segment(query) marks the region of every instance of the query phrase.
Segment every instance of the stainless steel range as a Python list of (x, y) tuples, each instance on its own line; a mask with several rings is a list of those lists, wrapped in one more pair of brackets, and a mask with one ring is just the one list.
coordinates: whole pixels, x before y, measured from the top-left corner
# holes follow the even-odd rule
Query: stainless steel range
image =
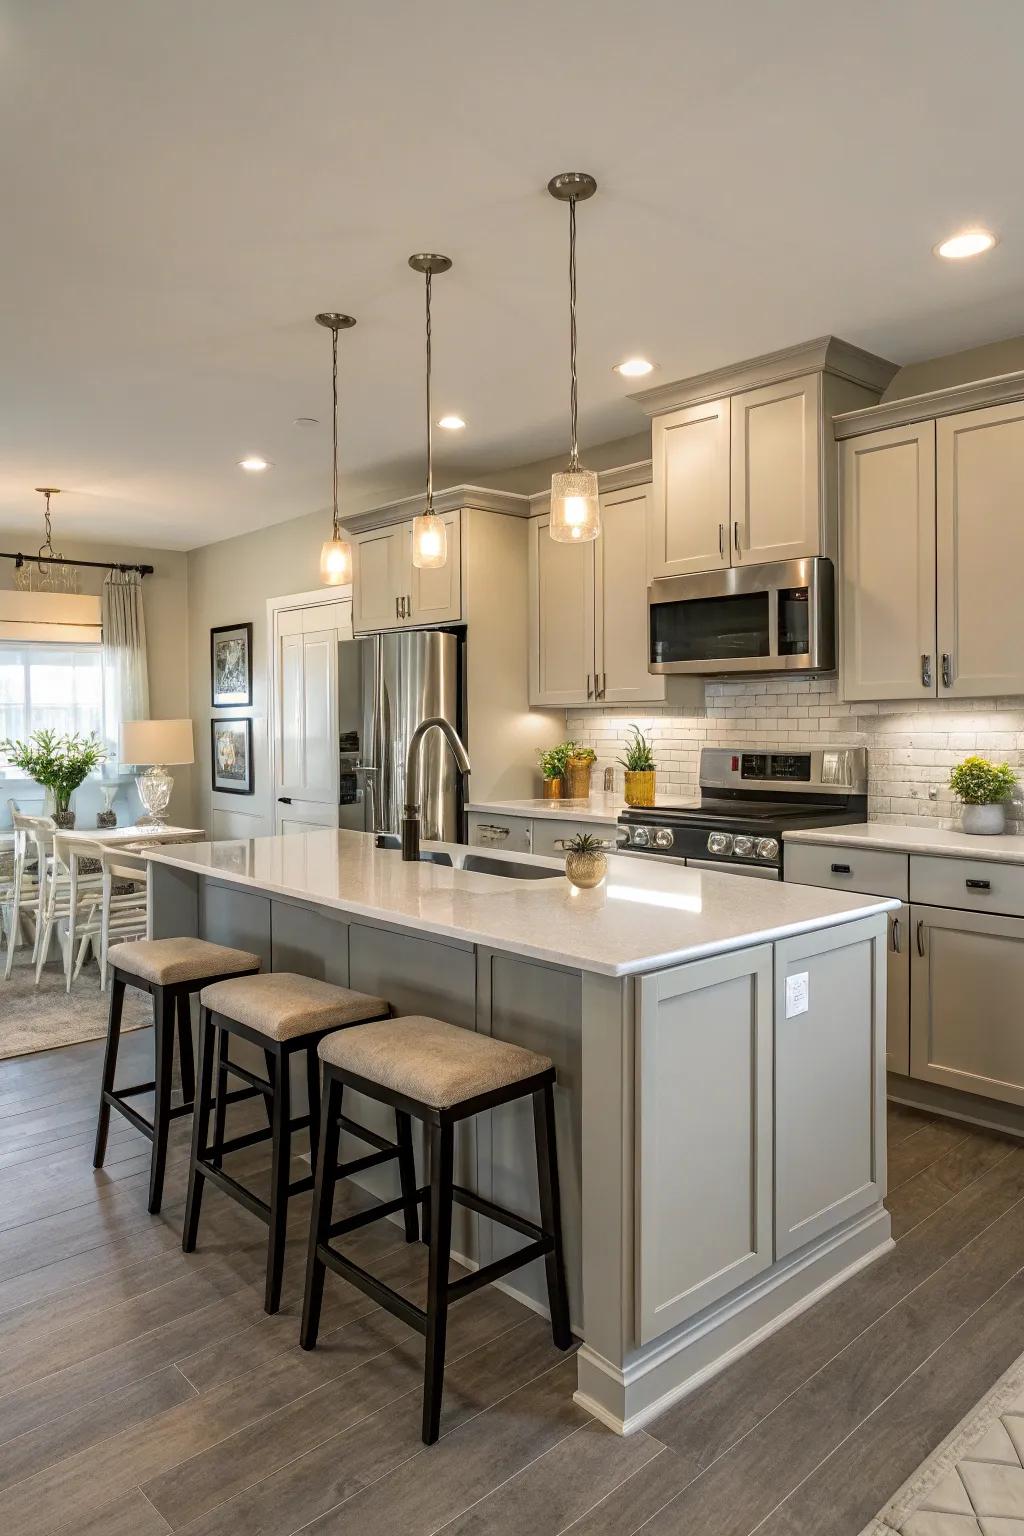
[(704, 748), (701, 754), (699, 805), (627, 809), (619, 818), (621, 853), (656, 858), (705, 869), (714, 868), (769, 879), (782, 878), (784, 853), (783, 833), (788, 830), (864, 821), (867, 815), (867, 749), (845, 748), (773, 751), (742, 748)]

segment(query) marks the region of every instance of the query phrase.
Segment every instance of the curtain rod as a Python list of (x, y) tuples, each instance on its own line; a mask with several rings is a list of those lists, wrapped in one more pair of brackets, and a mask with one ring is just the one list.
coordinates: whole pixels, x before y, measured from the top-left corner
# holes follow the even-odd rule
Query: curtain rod
[(59, 564), (85, 568), (92, 568), (125, 573), (133, 571), (138, 573), (141, 578), (154, 573), (154, 566), (147, 564), (129, 564), (117, 562), (100, 562), (81, 559), (68, 559), (34, 555), (25, 555), (21, 553), (0, 553), (0, 559), (13, 560), (18, 570), (27, 564)]

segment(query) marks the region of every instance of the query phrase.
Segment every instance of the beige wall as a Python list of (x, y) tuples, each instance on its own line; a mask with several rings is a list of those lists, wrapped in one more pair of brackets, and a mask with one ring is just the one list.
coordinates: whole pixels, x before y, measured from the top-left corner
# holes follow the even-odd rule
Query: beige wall
[[(144, 599), (147, 635), (151, 715), (155, 718), (181, 718), (189, 715), (188, 655), (190, 640), (187, 554), (120, 543), (93, 543), (59, 536), (55, 542), (67, 558), (154, 565), (154, 574), (144, 579)], [(194, 814), (194, 774), (187, 768), (174, 769), (175, 787), (171, 810), (175, 820), (190, 821)], [(39, 541), (0, 526), (0, 549), (34, 551)], [(105, 573), (101, 570), (79, 569), (79, 591), (99, 595)], [(0, 566), (0, 590), (14, 590), (14, 562), (1, 561)]]
[(883, 400), (899, 399), (1013, 372), (1024, 370), (1024, 337), (1018, 337), (907, 365), (900, 369), (883, 395)]

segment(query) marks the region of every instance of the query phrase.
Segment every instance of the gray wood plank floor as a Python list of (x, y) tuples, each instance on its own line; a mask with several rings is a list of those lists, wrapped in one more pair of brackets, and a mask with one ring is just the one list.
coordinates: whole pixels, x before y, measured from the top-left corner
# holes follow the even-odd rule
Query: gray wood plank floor
[[(90, 1043), (0, 1063), (0, 1531), (15, 1536), (292, 1536), (294, 1532), (468, 1536), (472, 1533), (683, 1536), (853, 1536), (1024, 1347), (1024, 1147), (1007, 1137), (890, 1106), (890, 1199), (896, 1249), (628, 1440), (609, 1434), (572, 1403), (575, 1364), (553, 1348), (544, 1322), (495, 1289), (478, 1293), (452, 1312), (442, 1439), (428, 1451), (418, 1441), (422, 1341), (351, 1288), (329, 1276), (320, 1348), (306, 1356), (296, 1345), (308, 1196), (294, 1203), (283, 1313), (271, 1320), (261, 1311), (265, 1228), (211, 1189), (196, 1254), (179, 1251), (189, 1128), (175, 1125), (163, 1214), (147, 1215), (148, 1143), (115, 1118), (105, 1170), (92, 1172), (91, 1149), (101, 1045)], [(397, 1228), (383, 1223), (358, 1234), (358, 1251), (390, 1283), (416, 1296), (425, 1288), (424, 1249), (405, 1245)], [(148, 1030), (123, 1039), (123, 1072), (150, 1077), (152, 1041)], [(256, 1188), (267, 1180), (267, 1150), (257, 1146), (236, 1160)]]

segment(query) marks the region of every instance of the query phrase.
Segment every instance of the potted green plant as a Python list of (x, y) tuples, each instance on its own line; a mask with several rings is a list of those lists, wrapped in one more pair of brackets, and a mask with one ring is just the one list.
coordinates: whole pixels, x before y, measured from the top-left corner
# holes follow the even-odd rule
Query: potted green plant
[(635, 723), (629, 728), (632, 734), (623, 756), (618, 759), (625, 771), (625, 782), (624, 791), (626, 804), (636, 807), (652, 807), (655, 802), (655, 776), (656, 766), (651, 743)]
[(563, 743), (553, 747), (541, 750), (538, 755), (543, 781), (544, 798), (560, 798), (562, 794), (563, 780), (565, 776), (570, 743)]
[(9, 764), (21, 770), (51, 793), (54, 802), (53, 819), (56, 826), (68, 830), (74, 827), (75, 817), (70, 805), (72, 795), (86, 778), (106, 757), (106, 750), (96, 736), (62, 735), (48, 729), (39, 729), (26, 741), (0, 741), (0, 752)]
[(949, 786), (962, 804), (960, 827), (967, 834), (999, 834), (1005, 831), (1006, 803), (1010, 800), (1017, 782), (1016, 773), (1008, 763), (996, 764), (981, 756), (972, 755), (956, 766), (950, 774)]
[(605, 877), (607, 866), (605, 851), (607, 844), (597, 837), (588, 833), (579, 833), (559, 844), (565, 851), (565, 871), (570, 883), (581, 889), (595, 888)]
[(567, 752), (564, 789), (567, 796), (574, 799), (589, 799), (591, 783), (591, 771), (596, 758), (596, 753), (593, 749), (574, 742), (566, 743)]

